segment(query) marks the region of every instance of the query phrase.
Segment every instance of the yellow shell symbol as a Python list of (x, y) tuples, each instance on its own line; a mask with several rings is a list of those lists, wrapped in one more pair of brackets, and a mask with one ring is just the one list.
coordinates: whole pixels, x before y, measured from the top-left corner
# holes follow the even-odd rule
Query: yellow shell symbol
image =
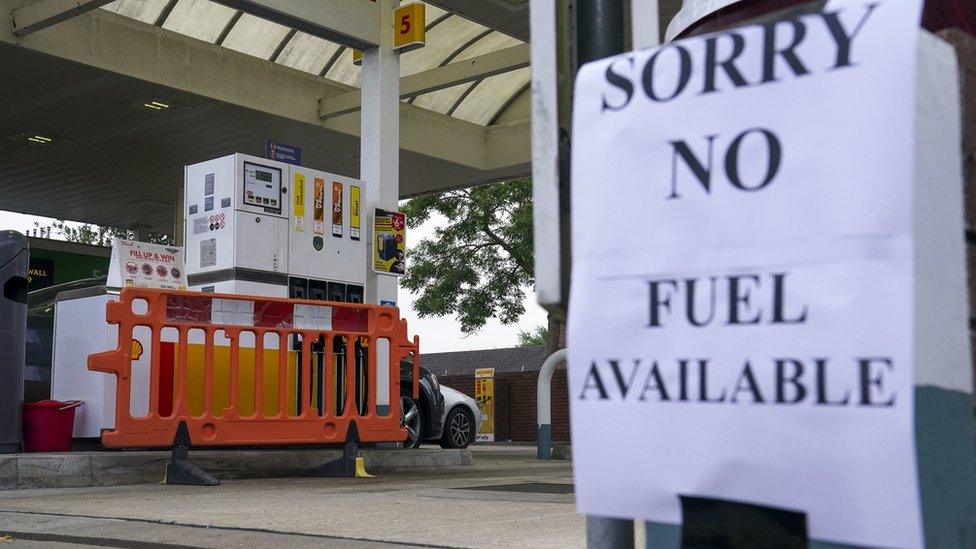
[(132, 340), (131, 344), (130, 355), (130, 360), (138, 360), (144, 352), (143, 346), (139, 340)]

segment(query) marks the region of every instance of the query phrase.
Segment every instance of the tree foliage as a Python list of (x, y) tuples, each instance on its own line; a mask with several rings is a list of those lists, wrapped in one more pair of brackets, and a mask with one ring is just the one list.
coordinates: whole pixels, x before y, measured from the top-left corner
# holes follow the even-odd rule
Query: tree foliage
[(539, 325), (531, 330), (520, 330), (517, 335), (518, 339), (518, 347), (524, 347), (542, 345), (548, 345), (549, 341), (549, 331), (547, 326)]
[(432, 238), (424, 239), (409, 251), (407, 275), (402, 279), (402, 286), (419, 296), (413, 306), (421, 317), (455, 314), (464, 333), (471, 333), (484, 326), (489, 319), (496, 318), (505, 324), (517, 322), (524, 312), (524, 288), (534, 282), (532, 207), (532, 188), (530, 179), (521, 179), (506, 182), (424, 196), (409, 200), (402, 208), (410, 228), (419, 227), (434, 216), (441, 216), (448, 221), (436, 230)]
[[(108, 227), (89, 224), (72, 224), (64, 220), (58, 219), (44, 227), (38, 222), (34, 223), (35, 227), (39, 228), (42, 234), (46, 233), (49, 238), (53, 230), (62, 239), (66, 241), (99, 246), (111, 246), (114, 238), (119, 238), (131, 240), (135, 239), (136, 233), (126, 229), (114, 227)], [(151, 243), (164, 244), (172, 244), (172, 236), (159, 233), (148, 233), (147, 241)]]

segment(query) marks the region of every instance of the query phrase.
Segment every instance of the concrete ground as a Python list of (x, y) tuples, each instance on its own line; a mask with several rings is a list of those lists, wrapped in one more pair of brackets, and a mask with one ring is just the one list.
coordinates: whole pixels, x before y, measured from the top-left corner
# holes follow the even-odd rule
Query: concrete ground
[(585, 519), (576, 513), (572, 490), (572, 474), (570, 461), (536, 462), (534, 447), (476, 447), (473, 466), (439, 471), (388, 473), (369, 479), (301, 478), (227, 481), (215, 488), (155, 485), (57, 489), (12, 490), (0, 492), (0, 537), (0, 547), (110, 546), (115, 547), (286, 547), (325, 546), (343, 548), (402, 546), (491, 547), (579, 547), (585, 544)]

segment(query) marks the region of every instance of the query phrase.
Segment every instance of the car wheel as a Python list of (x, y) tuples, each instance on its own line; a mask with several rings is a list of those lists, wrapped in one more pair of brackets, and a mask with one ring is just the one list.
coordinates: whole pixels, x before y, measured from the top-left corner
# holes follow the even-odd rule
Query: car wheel
[(408, 436), (404, 443), (404, 448), (418, 448), (422, 441), (422, 413), (420, 407), (416, 401), (408, 394), (401, 394), (401, 426), (407, 429)]
[(456, 406), (450, 411), (445, 420), (444, 430), (441, 441), (441, 448), (457, 448), (462, 449), (467, 447), (474, 439), (475, 428), (473, 416), (470, 411), (462, 406)]

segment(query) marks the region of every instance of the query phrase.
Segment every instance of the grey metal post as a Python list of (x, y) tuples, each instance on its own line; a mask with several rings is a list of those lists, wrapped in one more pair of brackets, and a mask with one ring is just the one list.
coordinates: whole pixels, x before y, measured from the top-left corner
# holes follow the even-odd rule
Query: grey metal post
[(577, 41), (578, 67), (588, 62), (600, 59), (623, 52), (624, 48), (624, 0), (577, 0)]
[[(577, 66), (623, 52), (624, 48), (624, 0), (576, 0), (577, 12)], [(634, 545), (634, 521), (587, 516), (587, 548), (633, 549)], [(564, 242), (568, 247), (569, 239)]]
[(22, 406), (24, 391), (25, 344), (27, 309), (29, 251), (27, 238), (16, 231), (0, 231), (0, 377), (3, 381), (0, 385), (0, 454), (20, 451), (22, 426)]
[(624, 549), (634, 549), (635, 545), (634, 538), (634, 521), (591, 516), (587, 516), (587, 547), (592, 549), (601, 548)]
[(566, 349), (560, 349), (548, 357), (542, 365), (537, 382), (537, 422), (538, 426), (537, 437), (537, 459), (542, 460), (547, 460), (551, 458), (551, 381), (553, 373), (558, 365), (566, 361)]

